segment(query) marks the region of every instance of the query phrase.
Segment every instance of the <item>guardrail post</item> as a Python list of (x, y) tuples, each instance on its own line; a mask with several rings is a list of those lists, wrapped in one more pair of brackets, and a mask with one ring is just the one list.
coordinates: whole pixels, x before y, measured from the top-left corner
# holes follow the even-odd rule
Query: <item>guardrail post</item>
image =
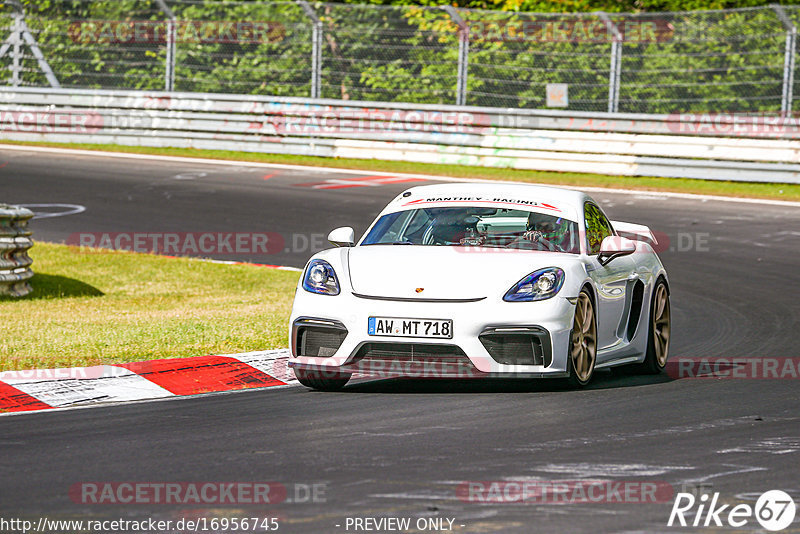
[(165, 91), (169, 92), (174, 91), (176, 52), (176, 18), (173, 11), (169, 7), (164, 0), (155, 0), (159, 7), (168, 18), (166, 36), (165, 80)]
[(312, 7), (306, 0), (297, 0), (299, 4), (312, 22), (312, 58), (310, 88), (310, 98), (316, 99), (320, 98), (322, 59), (322, 38), (323, 29), (321, 21)]
[(770, 5), (782, 23), (786, 32), (784, 56), (784, 64), (781, 105), (781, 115), (786, 116), (792, 112), (793, 91), (797, 32), (794, 24), (785, 12), (783, 6), (775, 4)]
[(456, 105), (461, 106), (466, 106), (469, 51), (469, 27), (452, 5), (443, 5), (442, 8), (459, 27), (458, 33), (459, 43), (457, 71)]
[(0, 295), (8, 295), (18, 297), (26, 295), (32, 291), (29, 280), (33, 275), (33, 271), (29, 268), (33, 261), (26, 252), (34, 245), (30, 237), (32, 233), (27, 226), (29, 220), (33, 217), (34, 213), (25, 208), (0, 204)]
[(611, 48), (609, 76), (608, 107), (607, 111), (610, 113), (615, 113), (619, 111), (619, 98), (621, 69), (622, 47), (622, 36), (616, 26), (605, 12), (600, 11), (596, 13), (601, 20), (605, 23), (608, 31), (613, 36)]

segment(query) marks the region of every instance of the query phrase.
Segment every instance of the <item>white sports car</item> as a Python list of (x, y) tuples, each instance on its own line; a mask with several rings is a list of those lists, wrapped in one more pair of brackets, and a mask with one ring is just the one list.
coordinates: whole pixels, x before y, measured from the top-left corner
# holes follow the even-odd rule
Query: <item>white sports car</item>
[(290, 321), (291, 356), (289, 363), (302, 385), (327, 391), (343, 387), (354, 373), (378, 376), (447, 377), (563, 377), (580, 387), (588, 384), (597, 368), (624, 366), (656, 374), (665, 367), (670, 339), (669, 278), (651, 245), (657, 242), (647, 226), (609, 221), (597, 203), (585, 193), (553, 187), (501, 184), (448, 184), (413, 187), (390, 201), (357, 244), (352, 227), (334, 229), (327, 238), (336, 246), (311, 257), (298, 284)]

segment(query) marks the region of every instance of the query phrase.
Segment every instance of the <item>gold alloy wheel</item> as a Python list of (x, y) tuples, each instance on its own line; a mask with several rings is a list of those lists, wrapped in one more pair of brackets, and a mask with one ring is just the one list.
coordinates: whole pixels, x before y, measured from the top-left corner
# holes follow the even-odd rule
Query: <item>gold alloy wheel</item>
[(668, 353), (670, 334), (671, 313), (670, 309), (669, 296), (665, 285), (662, 283), (656, 287), (652, 318), (652, 326), (653, 346), (656, 362), (659, 368), (663, 368), (666, 364)]
[(571, 336), (570, 357), (577, 382), (584, 384), (588, 383), (593, 373), (596, 355), (596, 322), (592, 303), (587, 293), (583, 291), (579, 295), (576, 305), (575, 316)]

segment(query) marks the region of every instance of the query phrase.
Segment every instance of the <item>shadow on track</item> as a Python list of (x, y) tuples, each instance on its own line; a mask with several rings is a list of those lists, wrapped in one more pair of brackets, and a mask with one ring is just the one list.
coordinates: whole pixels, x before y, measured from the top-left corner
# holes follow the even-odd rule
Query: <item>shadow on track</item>
[(572, 388), (564, 379), (506, 379), (490, 378), (468, 379), (434, 379), (390, 378), (365, 382), (355, 382), (345, 387), (341, 393), (434, 394), (450, 393), (473, 394), (517, 393), (534, 392), (574, 392), (644, 386), (672, 382), (672, 378), (663, 373), (658, 375), (617, 375), (605, 370), (599, 370), (588, 387), (578, 389)]

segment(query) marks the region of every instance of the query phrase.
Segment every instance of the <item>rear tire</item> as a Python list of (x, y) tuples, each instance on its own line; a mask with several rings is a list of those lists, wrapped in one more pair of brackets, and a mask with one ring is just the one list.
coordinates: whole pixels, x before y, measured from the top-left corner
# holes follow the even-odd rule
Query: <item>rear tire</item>
[(597, 330), (594, 306), (588, 292), (584, 289), (580, 293), (578, 297), (570, 340), (568, 356), (569, 383), (574, 387), (584, 387), (590, 382), (593, 376), (596, 362), (596, 336)]
[(659, 279), (654, 289), (651, 301), (650, 315), (647, 347), (645, 359), (639, 366), (639, 370), (647, 374), (659, 374), (665, 367), (667, 362), (671, 329), (671, 311), (667, 286), (663, 279)]
[(351, 377), (351, 373), (340, 373), (328, 371), (319, 371), (313, 370), (295, 369), (294, 372), (299, 382), (306, 387), (322, 391), (337, 391), (343, 388), (347, 383)]

